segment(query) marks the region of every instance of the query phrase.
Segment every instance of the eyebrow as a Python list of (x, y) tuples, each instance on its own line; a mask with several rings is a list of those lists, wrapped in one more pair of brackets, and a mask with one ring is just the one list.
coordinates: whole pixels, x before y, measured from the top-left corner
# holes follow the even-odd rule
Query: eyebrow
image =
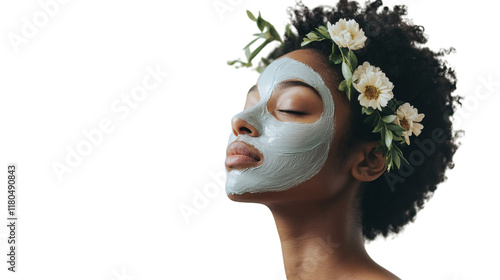
[(321, 97), (317, 89), (310, 85), (302, 81), (298, 80), (287, 80), (289, 81), (284, 81), (279, 83), (276, 87), (275, 90), (279, 89), (283, 89), (300, 86), (300, 87), (304, 87), (308, 88), (314, 92), (317, 96), (321, 98)]
[[(321, 97), (318, 91), (312, 86), (302, 81), (296, 80), (287, 80), (289, 81), (284, 81), (279, 83), (275, 88), (274, 90), (280, 89), (284, 89), (288, 88), (295, 87), (299, 86), (308, 88), (314, 92), (314, 93), (320, 97)], [(250, 89), (247, 94), (257, 89), (257, 85), (253, 85)]]
[(253, 91), (257, 89), (257, 85), (253, 85), (249, 90), (247, 94), (248, 94)]

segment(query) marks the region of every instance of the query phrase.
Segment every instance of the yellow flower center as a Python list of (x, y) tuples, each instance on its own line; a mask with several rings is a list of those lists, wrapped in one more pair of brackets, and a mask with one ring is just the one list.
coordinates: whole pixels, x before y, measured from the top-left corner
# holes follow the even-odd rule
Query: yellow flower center
[(404, 118), (400, 120), (400, 126), (407, 131), (411, 130), (410, 129), (410, 125), (409, 121), (405, 118)]
[(380, 90), (376, 87), (371, 85), (367, 85), (365, 88), (365, 93), (366, 97), (370, 100), (377, 100), (380, 94)]

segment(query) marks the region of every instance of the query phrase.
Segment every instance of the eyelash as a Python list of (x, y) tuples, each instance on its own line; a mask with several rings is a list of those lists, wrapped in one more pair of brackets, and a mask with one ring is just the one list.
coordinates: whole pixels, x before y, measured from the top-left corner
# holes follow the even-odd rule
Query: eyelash
[(306, 115), (306, 113), (297, 111), (289, 110), (278, 110), (279, 112), (288, 113), (296, 115)]

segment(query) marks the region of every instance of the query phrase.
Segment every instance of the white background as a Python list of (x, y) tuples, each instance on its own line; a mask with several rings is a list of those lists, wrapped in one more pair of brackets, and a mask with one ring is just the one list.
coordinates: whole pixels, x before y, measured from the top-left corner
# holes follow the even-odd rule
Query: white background
[[(175, 1), (85, 1), (71, 0), (59, 6), (44, 23), (42, 1), (0, 1), (0, 169), (3, 173), (0, 191), (0, 279), (7, 279), (270, 279), (285, 279), (278, 236), (270, 212), (262, 205), (236, 203), (228, 200), (223, 190), (225, 149), (230, 131), (230, 118), (242, 109), (247, 90), (258, 78), (252, 70), (237, 70), (226, 65), (227, 60), (243, 57), (242, 48), (258, 29), (246, 16), (244, 10), (259, 11), (281, 32), (288, 21), (286, 10), (294, 1), (243, 0)], [(496, 36), (498, 12), (485, 0), (462, 4), (456, 1), (413, 1), (397, 2), (409, 6), (409, 16), (417, 24), (425, 25), (432, 50), (453, 46), (458, 50), (447, 59), (456, 70), (459, 80), (457, 93), (465, 97), (464, 106), (457, 115), (457, 126), (467, 131), (455, 158), (456, 168), (448, 173), (448, 181), (440, 185), (434, 196), (411, 224), (397, 238), (379, 239), (367, 245), (368, 251), (377, 262), (404, 279), (498, 279), (499, 223), (498, 145), (497, 114), (500, 86), (500, 75), (494, 63), (498, 40)], [(18, 230), (17, 273), (7, 272), (7, 194), (6, 187), (7, 165), (12, 162), (18, 164)], [(112, 124), (113, 130), (107, 133), (59, 180), (52, 165), (66, 163), (69, 152), (87, 141), (83, 131), (93, 131), (107, 118)], [(147, 91), (142, 101), (135, 102), (127, 116), (112, 109), (113, 104), (123, 106), (122, 96), (129, 97), (148, 75), (147, 67), (170, 73), (154, 90)], [(39, 25), (18, 45), (11, 43), (12, 36), (21, 36), (27, 24), (24, 18)], [(181, 207), (192, 207), (197, 212), (188, 217), (181, 214)], [(304, 0), (306, 5), (333, 4), (337, 2)], [(204, 200), (199, 195), (208, 190), (211, 197)], [(397, 1), (385, 1), (390, 7)]]

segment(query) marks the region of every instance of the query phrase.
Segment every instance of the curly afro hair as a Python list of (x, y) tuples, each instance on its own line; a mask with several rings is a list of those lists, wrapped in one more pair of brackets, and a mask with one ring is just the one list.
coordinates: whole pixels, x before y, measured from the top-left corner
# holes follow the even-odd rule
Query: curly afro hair
[[(284, 44), (273, 50), (266, 59), (271, 61), (287, 53), (301, 48), (301, 43), (306, 34), (328, 21), (333, 23), (342, 18), (355, 20), (368, 38), (363, 49), (355, 51), (359, 61), (368, 61), (373, 65), (380, 67), (395, 86), (393, 91), (396, 98), (414, 105), (425, 117), (422, 122), (425, 127), (417, 138), (413, 138), (411, 145), (402, 149), (409, 164), (404, 164), (399, 171), (386, 172), (376, 180), (362, 185), (358, 194), (359, 204), (358, 210), (361, 217), (363, 236), (370, 241), (380, 235), (387, 237), (389, 233), (398, 233), (407, 224), (414, 221), (417, 211), (423, 208), (424, 202), (430, 198), (439, 183), (444, 182), (446, 168), (453, 168), (452, 158), (458, 146), (457, 142), (458, 132), (453, 131), (451, 119), (456, 107), (460, 102), (460, 98), (451, 94), (456, 88), (456, 77), (454, 72), (441, 57), (452, 52), (453, 48), (436, 52), (422, 46), (427, 42), (422, 26), (415, 25), (405, 18), (407, 11), (406, 6), (382, 7), (382, 1), (368, 2), (364, 9), (355, 1), (340, 0), (336, 7), (319, 6), (311, 10), (299, 1), (294, 8), (289, 8), (291, 23), (297, 31), (285, 35)], [(359, 102), (350, 102), (351, 109), (350, 120), (351, 125), (344, 143), (349, 149), (361, 141), (380, 141), (378, 134), (372, 133), (371, 128), (364, 124)], [(305, 47), (327, 56), (331, 53), (332, 42), (328, 40), (311, 43)], [(340, 65), (331, 65), (341, 76)]]

